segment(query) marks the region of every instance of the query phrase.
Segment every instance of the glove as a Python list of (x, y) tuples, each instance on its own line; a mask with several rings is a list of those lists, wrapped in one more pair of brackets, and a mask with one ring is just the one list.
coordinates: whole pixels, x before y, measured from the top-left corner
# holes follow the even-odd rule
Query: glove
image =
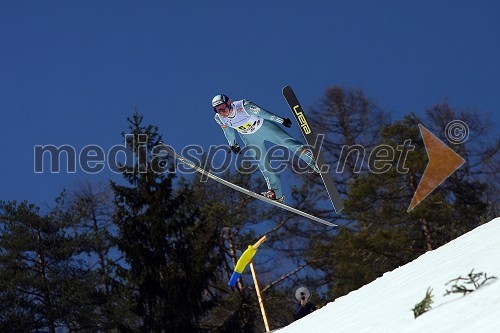
[(238, 154), (239, 154), (241, 149), (239, 145), (237, 144), (230, 146), (230, 150), (228, 152), (229, 154), (232, 150), (233, 153)]
[(286, 128), (290, 128), (292, 124), (291, 120), (288, 118), (284, 118), (283, 121), (283, 126), (288, 127)]

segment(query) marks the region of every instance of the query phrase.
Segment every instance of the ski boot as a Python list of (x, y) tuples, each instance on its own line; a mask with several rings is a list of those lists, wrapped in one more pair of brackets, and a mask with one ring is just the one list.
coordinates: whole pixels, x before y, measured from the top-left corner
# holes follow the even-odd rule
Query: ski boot
[(267, 198), (278, 202), (283, 203), (285, 199), (285, 196), (283, 195), (279, 198), (277, 200), (274, 190), (270, 189), (266, 192), (261, 192), (261, 196), (262, 195)]

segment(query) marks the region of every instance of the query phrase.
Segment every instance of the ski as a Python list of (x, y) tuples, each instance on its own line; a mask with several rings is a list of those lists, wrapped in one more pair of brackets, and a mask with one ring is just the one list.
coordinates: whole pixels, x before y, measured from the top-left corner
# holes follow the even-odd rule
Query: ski
[(309, 124), (302, 108), (294, 92), (290, 86), (285, 86), (282, 92), (298, 123), (301, 131), (307, 144), (310, 148), (317, 167), (320, 171), (320, 175), (333, 206), (338, 215), (343, 209), (343, 203), (338, 192), (332, 176), (328, 171), (324, 171), (323, 166), (327, 167), (327, 166), (320, 152), (319, 147), (314, 146), (311, 144), (316, 142), (317, 136), (312, 130)]
[(222, 184), (247, 195), (291, 212), (307, 218), (314, 221), (319, 222), (328, 226), (337, 227), (338, 225), (322, 219), (285, 204), (269, 199), (259, 194), (239, 186), (221, 178), (215, 175), (196, 165), (191, 161), (176, 153), (173, 148), (167, 145), (163, 144), (163, 148), (167, 151), (167, 153), (179, 161), (190, 167), (199, 173), (204, 175)]

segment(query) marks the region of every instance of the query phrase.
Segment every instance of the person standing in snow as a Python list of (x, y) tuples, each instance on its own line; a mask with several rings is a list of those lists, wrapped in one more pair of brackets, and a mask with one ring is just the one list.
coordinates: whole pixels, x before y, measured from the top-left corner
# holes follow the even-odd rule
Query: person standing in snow
[(316, 310), (316, 309), (315, 305), (310, 302), (311, 294), (307, 287), (301, 287), (296, 290), (296, 297), (299, 302), (297, 305), (295, 310), (293, 314), (293, 318), (296, 320), (300, 319)]
[(300, 142), (292, 137), (277, 124), (280, 124), (290, 129), (292, 123), (289, 118), (282, 118), (258, 106), (254, 103), (245, 99), (232, 102), (227, 95), (219, 94), (212, 99), (212, 106), (215, 112), (215, 120), (222, 128), (225, 136), (228, 141), (230, 149), (233, 153), (238, 154), (241, 149), (236, 141), (235, 130), (239, 133), (240, 137), (246, 146), (251, 146), (255, 149), (249, 149), (252, 158), (256, 160), (267, 184), (268, 190), (260, 194), (270, 199), (283, 202), (284, 200), (281, 183), (279, 175), (272, 170), (264, 143), (266, 141), (286, 147), (292, 152), (296, 154), (318, 173), (318, 171), (312, 158), (311, 151)]

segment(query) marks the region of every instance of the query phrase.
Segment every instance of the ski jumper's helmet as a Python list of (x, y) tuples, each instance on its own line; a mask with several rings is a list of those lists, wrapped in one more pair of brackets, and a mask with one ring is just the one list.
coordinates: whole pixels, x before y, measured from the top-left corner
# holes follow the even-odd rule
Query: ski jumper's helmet
[(212, 99), (212, 106), (217, 113), (216, 106), (223, 104), (227, 104), (230, 108), (230, 100), (228, 96), (221, 94), (217, 95)]

